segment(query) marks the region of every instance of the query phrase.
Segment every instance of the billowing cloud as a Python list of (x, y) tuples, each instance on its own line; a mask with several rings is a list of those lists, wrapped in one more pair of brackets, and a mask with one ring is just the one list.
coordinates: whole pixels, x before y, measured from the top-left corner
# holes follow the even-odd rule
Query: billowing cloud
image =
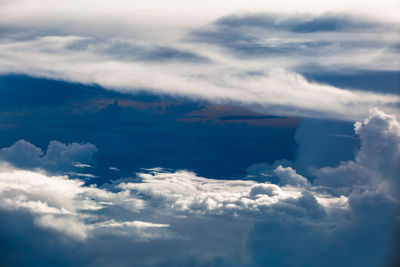
[(316, 171), (317, 178), (316, 183), (324, 185), (344, 187), (358, 185), (364, 186), (383, 187), (390, 191), (398, 186), (400, 170), (400, 124), (393, 115), (389, 115), (377, 109), (372, 109), (369, 117), (363, 122), (359, 122), (355, 123), (355, 131), (359, 136), (361, 140), (361, 147), (354, 161), (343, 162), (337, 167), (328, 167), (322, 168)]
[[(160, 203), (162, 207), (180, 212), (185, 212), (197, 214), (236, 214), (247, 213), (260, 214), (273, 212), (275, 208), (281, 209), (283, 204), (289, 212), (298, 212), (300, 215), (307, 212), (302, 210), (301, 201), (305, 199), (314, 200), (316, 204), (315, 208), (320, 209), (313, 195), (304, 188), (300, 187), (285, 186), (281, 187), (274, 184), (266, 183), (257, 183), (253, 181), (240, 181), (215, 180), (197, 177), (195, 174), (184, 171), (179, 172), (169, 173), (156, 172), (152, 174), (138, 174), (142, 181), (141, 183), (122, 183), (118, 185), (119, 188), (143, 194), (151, 198), (156, 203)], [(286, 175), (281, 175), (284, 181), (290, 180), (288, 176), (293, 180), (299, 179), (295, 174), (291, 173)], [(304, 178), (300, 178), (300, 181), (305, 185)], [(277, 171), (282, 173), (280, 165)]]
[[(240, 265), (263, 265), (267, 263), (293, 265), (296, 261), (304, 265), (319, 266), (328, 259), (335, 266), (345, 257), (349, 266), (362, 264), (374, 266), (383, 262), (387, 255), (396, 220), (399, 197), (396, 189), (400, 134), (398, 122), (395, 117), (374, 108), (364, 122), (356, 123), (355, 129), (361, 140), (361, 147), (354, 160), (343, 163), (337, 167), (321, 168), (316, 173), (317, 179), (313, 182), (302, 176), (282, 161), (275, 166), (269, 166), (264, 173), (265, 181), (243, 180), (217, 180), (204, 178), (187, 171), (172, 171), (156, 168), (138, 173), (136, 177), (118, 180), (100, 187), (86, 185), (80, 180), (65, 176), (52, 176), (38, 171), (20, 170), (3, 163), (0, 170), (0, 211), (8, 213), (7, 220), (20, 216), (31, 216), (33, 227), (49, 233), (56, 238), (67, 239), (59, 246), (74, 247), (85, 247), (74, 259), (76, 264), (84, 262), (90, 265), (105, 265), (111, 262), (107, 255), (117, 253), (122, 246), (127, 253), (123, 257), (114, 259), (116, 265), (125, 266), (132, 264), (130, 260), (140, 255), (138, 265), (158, 265), (229, 264), (234, 261)], [(349, 253), (346, 248), (333, 257), (331, 252), (339, 243), (352, 248), (354, 253)], [(161, 246), (161, 250), (146, 255), (138, 246), (150, 247)], [(95, 248), (102, 254), (94, 261), (89, 247)], [(166, 255), (168, 248), (178, 249), (176, 254)], [(358, 244), (360, 236), (369, 241), (364, 244)], [(269, 176), (275, 176), (276, 180), (271, 184)], [(26, 146), (28, 150), (37, 151), (30, 146)], [(104, 244), (104, 239), (108, 239), (109, 243)], [(371, 211), (375, 218), (370, 218)], [(284, 250), (285, 254), (277, 252)]]
[(127, 207), (133, 211), (139, 210), (143, 208), (143, 201), (139, 199), (132, 199), (124, 197), (124, 192), (114, 193), (93, 187), (85, 186), (82, 181), (75, 179), (70, 179), (66, 176), (51, 176), (38, 172), (18, 170), (3, 164), (1, 169), (0, 180), (1, 208), (8, 210), (19, 210), (31, 212), (35, 219), (35, 223), (39, 226), (57, 231), (77, 239), (86, 239), (91, 232), (100, 229), (118, 228), (125, 229), (136, 228), (141, 229), (169, 227), (164, 224), (154, 224), (134, 220), (130, 221), (116, 221), (114, 218), (100, 221), (96, 213), (106, 206), (120, 204)]
[(290, 167), (283, 168), (280, 164), (274, 171), (275, 174), (280, 180), (283, 184), (289, 184), (291, 185), (304, 187), (307, 186), (308, 182), (306, 178), (296, 173), (297, 172)]
[(91, 163), (93, 154), (97, 151), (96, 145), (88, 144), (82, 144), (76, 143), (66, 144), (56, 141), (51, 141), (49, 144), (45, 153), (39, 148), (24, 140), (18, 140), (16, 143), (9, 147), (3, 148), (0, 151), (0, 160), (10, 163), (19, 168), (27, 168), (31, 169), (36, 168), (40, 168), (55, 172), (65, 172), (69, 170), (73, 170), (77, 168), (88, 167), (89, 165), (84, 163)]

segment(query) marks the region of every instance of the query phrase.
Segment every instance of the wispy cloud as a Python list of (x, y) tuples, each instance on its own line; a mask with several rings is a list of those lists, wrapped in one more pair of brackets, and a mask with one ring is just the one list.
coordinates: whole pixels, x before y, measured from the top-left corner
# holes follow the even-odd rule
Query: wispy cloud
[[(106, 88), (126, 92), (148, 91), (158, 94), (176, 95), (219, 103), (232, 103), (250, 108), (256, 111), (278, 115), (333, 118), (349, 120), (360, 119), (368, 114), (369, 109), (376, 106), (391, 113), (398, 113), (399, 97), (395, 94), (382, 94), (378, 88), (375, 92), (365, 92), (308, 81), (301, 72), (340, 72), (352, 70), (398, 71), (398, 54), (394, 48), (400, 41), (397, 33), (398, 27), (391, 22), (367, 18), (362, 20), (348, 14), (304, 15), (287, 16), (258, 13), (228, 16), (201, 26), (192, 26), (184, 30), (176, 26), (177, 34), (172, 34), (168, 37), (143, 35), (132, 32), (104, 32), (100, 38), (92, 21), (83, 22), (82, 31), (63, 23), (55, 25), (52, 31), (40, 33), (42, 26), (31, 26), (39, 31), (32, 35), (32, 30), (15, 27), (15, 32), (21, 35), (17, 38), (14, 34), (5, 35), (0, 44), (0, 73), (21, 73), (41, 77), (91, 84), (98, 84)], [(135, 29), (141, 29), (142, 25), (133, 23)], [(142, 28), (144, 32), (152, 30)]]

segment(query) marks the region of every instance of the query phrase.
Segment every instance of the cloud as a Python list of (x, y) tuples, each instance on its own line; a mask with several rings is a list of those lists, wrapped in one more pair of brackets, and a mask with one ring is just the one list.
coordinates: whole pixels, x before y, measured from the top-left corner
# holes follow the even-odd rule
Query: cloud
[[(108, 256), (119, 254), (118, 258), (113, 258), (114, 264), (124, 266), (132, 264), (130, 260), (137, 258), (137, 265), (182, 264), (194, 264), (219, 262), (228, 264), (232, 260), (239, 265), (251, 263), (244, 241), (254, 222), (259, 220), (278, 221), (284, 218), (311, 220), (326, 217), (325, 208), (316, 199), (324, 199), (328, 202), (337, 198), (328, 196), (318, 196), (302, 188), (286, 186), (281, 187), (272, 184), (241, 180), (230, 181), (207, 179), (185, 171), (165, 172), (161, 169), (155, 169), (138, 175), (142, 180), (117, 181), (105, 187), (87, 186), (80, 180), (62, 176), (50, 176), (38, 172), (15, 169), (2, 164), (0, 175), (0, 211), (8, 214), (2, 222), (9, 221), (20, 216), (32, 216), (25, 219), (27, 223), (31, 221), (34, 230), (40, 229), (44, 248), (52, 240), (64, 240), (56, 243), (60, 248), (81, 252), (71, 254), (72, 260), (75, 264), (81, 263), (107, 265), (109, 261)], [(29, 246), (33, 239), (28, 227), (17, 230), (25, 232), (24, 239)], [(28, 247), (25, 256), (38, 260), (34, 255), (30, 256), (32, 248)], [(94, 248), (98, 256), (94, 258), (90, 248)], [(177, 253), (170, 254), (168, 248), (173, 248)], [(335, 208), (346, 211), (346, 205)], [(16, 249), (12, 249), (8, 255), (12, 255)], [(138, 250), (141, 245), (147, 250)], [(121, 253), (121, 245), (126, 247)]]
[(308, 80), (312, 80), (342, 88), (354, 88), (362, 90), (380, 92), (384, 93), (399, 94), (399, 83), (400, 71), (361, 71), (361, 70), (344, 73), (336, 72), (330, 72), (329, 70), (325, 72), (322, 70), (316, 70), (311, 68), (310, 73), (307, 73), (307, 70), (302, 72)]
[[(124, 192), (114, 193), (99, 189), (95, 187), (85, 186), (81, 180), (74, 179), (70, 179), (66, 176), (49, 176), (38, 172), (18, 170), (3, 163), (0, 174), (0, 182), (1, 208), (7, 210), (26, 211), (32, 214), (35, 222), (38, 226), (55, 230), (73, 238), (82, 240), (87, 239), (91, 233), (99, 228), (113, 228), (118, 227), (126, 229), (134, 228), (142, 229), (168, 227), (168, 225), (162, 224), (154, 224), (138, 221), (117, 221), (113, 219), (107, 220), (100, 220), (104, 215), (101, 216), (95, 213), (108, 206), (118, 204), (132, 211), (143, 209), (143, 201), (139, 199), (131, 199), (124, 197)], [(152, 236), (146, 233), (147, 238)]]
[[(88, 29), (79, 32), (75, 27), (70, 28), (62, 23), (54, 26), (53, 31), (29, 36), (33, 31), (24, 29), (15, 29), (22, 35), (27, 34), (26, 38), (8, 37), (0, 41), (0, 74), (17, 73), (89, 84), (98, 84), (108, 89), (132, 93), (143, 91), (159, 94), (179, 96), (213, 102), (243, 106), (262, 113), (276, 115), (359, 120), (367, 115), (369, 109), (375, 106), (393, 114), (398, 114), (398, 95), (375, 92), (365, 92), (352, 89), (336, 87), (307, 80), (301, 73), (306, 71), (315, 73), (320, 71), (341, 72), (345, 70), (398, 71), (397, 53), (388, 48), (398, 43), (397, 31), (392, 24), (360, 20), (348, 15), (326, 16), (305, 15), (301, 17), (278, 16), (275, 20), (286, 25), (301, 25), (325, 19), (358, 25), (370, 24), (382, 30), (368, 33), (356, 27), (351, 35), (341, 31), (332, 31), (329, 37), (321, 33), (294, 32), (279, 28), (273, 29), (257, 26), (250, 22), (256, 17), (269, 20), (268, 14), (248, 15), (239, 19), (226, 17), (201, 27), (193, 27), (188, 30), (176, 29), (179, 34), (171, 34), (169, 39), (163, 35), (149, 36), (134, 33), (106, 32), (100, 37), (95, 33), (99, 30), (88, 21)], [(232, 20), (243, 26), (233, 27), (228, 22)], [(145, 26), (133, 23), (138, 28)], [(31, 26), (41, 30), (42, 26)], [(79, 24), (79, 29), (86, 28)]]
[(232, 27), (253, 27), (277, 29), (293, 32), (304, 33), (327, 32), (343, 31), (348, 32), (363, 30), (367, 29), (372, 30), (376, 27), (383, 26), (368, 20), (359, 19), (355, 19), (355, 17), (338, 14), (336, 15), (332, 14), (328, 14), (313, 16), (296, 15), (294, 16), (284, 17), (271, 14), (246, 14), (242, 15), (236, 15), (228, 16), (218, 19), (216, 23), (220, 25)]
[(97, 151), (96, 145), (88, 144), (82, 144), (76, 143), (66, 144), (56, 141), (50, 141), (45, 154), (40, 148), (39, 148), (24, 140), (18, 140), (16, 143), (9, 147), (3, 148), (0, 151), (0, 160), (8, 162), (19, 168), (26, 168), (30, 169), (37, 168), (41, 168), (53, 172), (63, 172), (77, 168), (88, 167), (89, 165), (84, 163), (91, 163), (93, 154)]
[(297, 172), (290, 167), (286, 167), (286, 168), (281, 165), (279, 165), (274, 171), (275, 175), (279, 178), (282, 184), (287, 184), (295, 186), (306, 187), (308, 184), (308, 180), (304, 177), (296, 173)]
[[(34, 234), (39, 232), (46, 253), (51, 250), (45, 247), (55, 242), (61, 251), (71, 251), (71, 264), (108, 265), (114, 261), (115, 265), (129, 266), (135, 258), (138, 265), (188, 265), (203, 264), (230, 265), (235, 261), (238, 265), (293, 264), (297, 262), (303, 265), (319, 266), (328, 260), (335, 266), (345, 258), (350, 266), (359, 265), (374, 266), (382, 263), (391, 244), (399, 204), (398, 181), (400, 127), (396, 117), (373, 108), (368, 118), (355, 124), (355, 130), (361, 141), (361, 146), (354, 159), (335, 166), (316, 169), (314, 181), (299, 174), (288, 161), (279, 161), (272, 165), (264, 164), (253, 165), (249, 170), (257, 180), (251, 180), (252, 175), (240, 180), (219, 180), (204, 178), (186, 170), (170, 171), (160, 168), (144, 170), (133, 177), (109, 182), (102, 186), (88, 185), (71, 174), (62, 176), (43, 172), (36, 168), (61, 169), (90, 160), (96, 149), (93, 145), (73, 143), (68, 145), (53, 141), (44, 155), (40, 149), (25, 141), (20, 141), (10, 147), (1, 149), (2, 160), (6, 159), (13, 163), (15, 167), (2, 163), (0, 170), (0, 211), (5, 214), (0, 221), (3, 225), (1, 234), (6, 241), (4, 246), (11, 256), (18, 248), (13, 249), (10, 236), (22, 231), (28, 247), (26, 256), (38, 260), (34, 254), (36, 243)], [(18, 161), (18, 155), (28, 155), (29, 162)], [(26, 224), (19, 226), (14, 222), (23, 217)], [(347, 249), (337, 251), (333, 258), (331, 251), (343, 246)], [(63, 256), (55, 254), (56, 262), (63, 261)], [(364, 245), (359, 242), (361, 237), (367, 240)], [(7, 261), (17, 262), (7, 256)], [(352, 248), (353, 254), (349, 253), (347, 248)]]
[(400, 124), (393, 115), (389, 115), (377, 109), (372, 109), (369, 117), (362, 122), (355, 122), (355, 131), (359, 136), (361, 140), (361, 148), (355, 156), (355, 160), (341, 163), (338, 167), (327, 167), (317, 170), (315, 174), (317, 178), (316, 184), (344, 187), (357, 185), (380, 186), (384, 186), (387, 190), (392, 191), (393, 186), (398, 186), (398, 180), (400, 172)]
[(40, 165), (40, 158), (43, 153), (41, 149), (28, 142), (24, 140), (20, 140), (10, 147), (0, 149), (0, 158), (4, 161), (12, 162), (18, 166), (32, 168), (36, 167)]
[[(32, 51), (33, 58), (26, 56), (13, 60), (11, 64), (3, 65), (3, 71), (20, 72), (49, 78), (73, 80), (78, 82), (99, 84), (107, 88), (111, 88), (128, 92), (136, 92), (142, 90), (149, 90), (154, 93), (184, 96), (191, 98), (207, 100), (217, 103), (233, 103), (237, 105), (242, 105), (263, 113), (317, 117), (329, 117), (349, 120), (361, 118), (367, 113), (368, 109), (379, 103), (383, 108), (396, 112), (394, 107), (398, 102), (398, 96), (387, 95), (368, 92), (352, 91), (309, 82), (299, 74), (287, 70), (268, 67), (261, 75), (253, 76), (244, 76), (240, 73), (247, 71), (243, 67), (233, 68), (226, 65), (216, 64), (208, 68), (195, 64), (188, 68), (187, 63), (174, 63), (173, 67), (162, 64), (143, 64), (110, 60), (85, 53), (88, 57), (85, 63), (81, 62), (82, 52), (76, 53), (65, 53), (59, 50), (56, 54), (43, 51)], [(15, 53), (24, 47), (24, 51), (36, 50), (34, 43), (41, 42), (45, 43), (46, 50), (55, 45), (58, 47), (69, 41), (62, 37), (53, 38), (21, 43), (20, 46), (15, 44), (8, 47), (12, 50), (8, 55), (13, 54), (19, 57), (19, 52)], [(49, 70), (46, 66), (52, 65), (54, 61), (64, 62)], [(36, 61), (38, 55), (44, 63), (39, 65)], [(23, 61), (24, 71), (19, 67)], [(119, 73), (113, 72), (117, 68)]]
[[(302, 202), (305, 196), (316, 201), (313, 195), (304, 188), (306, 184), (302, 177), (280, 166), (276, 169), (284, 183), (294, 183), (296, 187), (288, 185), (280, 187), (276, 185), (268, 183), (258, 183), (253, 181), (237, 180), (216, 180), (203, 178), (199, 177), (192, 173), (182, 171), (171, 173), (156, 172), (139, 174), (140, 183), (121, 183), (116, 187), (138, 193), (150, 198), (153, 202), (153, 205), (159, 205), (163, 208), (169, 210), (173, 210), (180, 213), (201, 214), (205, 215), (210, 214), (220, 215), (229, 214), (266, 214), (273, 213), (275, 209), (286, 211), (291, 215), (308, 213), (303, 208)], [(316, 202), (315, 208), (319, 209), (319, 204)], [(321, 195), (321, 199), (325, 198)], [(291, 173), (284, 173), (288, 171)]]
[[(127, 246), (129, 252), (114, 260), (116, 265), (127, 266), (130, 258), (138, 258), (139, 265), (153, 265), (168, 262), (172, 265), (211, 262), (219, 258), (222, 262), (237, 259), (237, 263), (244, 263), (250, 260), (244, 254), (243, 241), (252, 224), (252, 218), (267, 212), (268, 206), (276, 202), (286, 202), (277, 208), (285, 214), (293, 216), (306, 216), (313, 208), (309, 206), (303, 210), (304, 194), (298, 193), (299, 189), (293, 188), (280, 188), (276, 185), (260, 184), (250, 181), (222, 181), (203, 178), (187, 172), (166, 173), (159, 169), (147, 174), (143, 173), (138, 177), (147, 177), (146, 181), (139, 182), (143, 187), (135, 187), (133, 182), (116, 182), (108, 187), (85, 186), (82, 181), (64, 176), (50, 176), (38, 172), (19, 170), (2, 164), (0, 175), (0, 210), (7, 213), (7, 221), (20, 216), (33, 216), (25, 221), (32, 221), (32, 228), (42, 230), (42, 241), (45, 245), (53, 239), (65, 240), (56, 246), (75, 250), (82, 247), (80, 255), (71, 255), (76, 262), (88, 261), (89, 265), (94, 264), (106, 265), (109, 259), (107, 255), (118, 253), (119, 246)], [(23, 228), (18, 231), (28, 231), (24, 237), (28, 245), (32, 241), (28, 228)], [(96, 253), (100, 253), (96, 261), (90, 251), (90, 247), (96, 248)], [(161, 249), (148, 255), (148, 249), (158, 247)], [(171, 256), (168, 247), (180, 250)], [(145, 246), (147, 251), (136, 250), (138, 246)], [(31, 247), (25, 252), (28, 258)], [(200, 235), (198, 228), (205, 228)], [(109, 240), (104, 246), (104, 239)], [(183, 185), (176, 181), (184, 181)], [(311, 196), (311, 203), (315, 198)], [(50, 235), (50, 239), (45, 238)]]
[[(330, 203), (316, 197), (320, 204), (324, 202), (325, 212), (330, 207), (330, 215), (323, 217), (326, 224), (312, 225), (300, 220), (280, 222), (261, 222), (256, 225), (254, 230), (250, 235), (249, 244), (253, 249), (253, 254), (258, 265), (270, 264), (275, 265), (292, 265), (296, 264), (305, 265), (319, 261), (327, 266), (348, 265), (359, 265), (374, 266), (384, 264), (391, 264), (391, 250), (382, 250), (383, 246), (397, 247), (396, 232), (398, 226), (399, 186), (399, 141), (400, 135), (399, 124), (395, 117), (387, 114), (377, 109), (372, 109), (368, 118), (355, 124), (355, 131), (361, 139), (361, 147), (355, 156), (354, 160), (345, 161), (334, 167), (324, 167), (317, 169), (314, 173), (316, 177), (312, 185), (320, 194), (342, 195), (343, 199), (339, 198)], [(309, 217), (314, 215), (315, 222), (324, 215), (324, 210), (318, 210), (312, 197), (305, 191), (302, 204), (303, 208), (310, 207)], [(250, 169), (254, 175), (257, 171), (266, 174), (271, 173), (271, 166), (258, 164)], [(276, 240), (293, 240), (293, 242), (283, 242), (276, 246)], [(352, 249), (340, 250), (337, 246), (345, 246)], [(367, 255), (368, 251), (375, 251), (374, 255)], [(302, 247), (305, 242), (310, 247)], [(357, 253), (364, 257), (354, 257)], [(284, 250), (285, 257), (281, 257)], [(345, 264), (342, 259), (347, 259)], [(381, 246), (378, 250), (377, 244)]]
[[(9, 16), (3, 16), (3, 21), (8, 22), (17, 22), (22, 24), (20, 19), (23, 15), (38, 24), (43, 21), (53, 21), (74, 22), (78, 21), (84, 24), (85, 20), (80, 16), (85, 15), (88, 21), (101, 18), (106, 19), (109, 23), (117, 21), (121, 24), (132, 24), (140, 22), (149, 22), (148, 27), (163, 26), (166, 28), (173, 26), (181, 26), (183, 22), (192, 25), (197, 25), (233, 12), (258, 12), (262, 11), (269, 12), (279, 12), (285, 14), (296, 13), (302, 13), (323, 14), (327, 12), (348, 12), (354, 14), (363, 14), (377, 17), (381, 19), (398, 21), (395, 10), (400, 6), (396, 0), (389, 0), (382, 3), (375, 0), (366, 0), (368, 1), (355, 0), (350, 2), (344, 1), (339, 1), (333, 2), (325, 0), (318, 4), (311, 0), (305, 0), (300, 3), (287, 0), (275, 3), (265, 3), (254, 0), (245, 3), (241, 1), (218, 1), (218, 3), (176, 0), (171, 0), (168, 4), (155, 0), (151, 0), (144, 5), (139, 6), (133, 3), (122, 0), (118, 0), (111, 4), (104, 1), (94, 4), (94, 1), (89, 0), (81, 1), (73, 0), (66, 3), (62, 1), (58, 1), (40, 0), (40, 6), (47, 6), (46, 10), (40, 9), (37, 5), (25, 0), (20, 0), (14, 1), (8, 0), (2, 2), (3, 7), (2, 14), (12, 14)], [(51, 14), (57, 14), (57, 17), (51, 16)], [(155, 17), (149, 16), (149, 14), (155, 14)]]
[[(249, 119), (248, 115), (263, 116), (243, 108), (239, 109), (233, 105), (221, 106), (180, 98), (166, 97), (159, 97), (147, 94), (132, 95), (109, 91), (96, 86), (87, 86), (59, 81), (40, 79), (23, 76), (6, 76), (0, 78), (2, 92), (13, 92), (23, 99), (31, 99), (33, 95), (25, 92), (38, 93), (37, 98), (46, 99), (46, 104), (30, 106), (6, 97), (7, 101), (0, 97), (0, 111), (3, 123), (9, 123), (12, 127), (1, 130), (0, 148), (11, 146), (16, 140), (25, 139), (44, 150), (52, 139), (67, 142), (78, 141), (95, 145), (98, 149), (90, 163), (93, 168), (76, 168), (70, 171), (78, 173), (89, 173), (99, 176), (91, 181), (101, 184), (111, 179), (130, 176), (144, 167), (160, 166), (175, 169), (187, 168), (204, 177), (223, 178), (239, 177), (244, 174), (245, 168), (255, 162), (271, 161), (282, 158), (293, 159), (296, 147), (293, 137), (299, 118), (267, 118), (260, 120)], [(219, 119), (232, 115), (244, 120), (235, 121)], [(120, 172), (109, 171), (110, 166), (118, 168)], [(18, 116), (23, 104), (25, 113)], [(52, 100), (61, 98), (63, 102)], [(49, 94), (55, 97), (46, 98)], [(42, 129), (47, 129), (45, 134)]]
[(206, 58), (195, 54), (195, 53), (164, 46), (153, 46), (144, 42), (136, 42), (133, 40), (129, 41), (118, 38), (114, 38), (110, 40), (105, 40), (90, 38), (77, 38), (76, 41), (70, 43), (66, 48), (73, 51), (80, 51), (91, 52), (95, 54), (100, 54), (113, 57), (112, 58), (124, 61), (152, 61), (156, 62), (173, 61), (175, 60), (192, 62), (200, 64), (206, 62)]
[[(217, 3), (204, 1), (195, 4), (178, 1), (159, 3), (151, 0), (144, 5), (119, 1), (110, 4), (91, 1), (70, 1), (66, 3), (43, 0), (34, 3), (23, 1), (3, 1), (0, 10), (0, 27), (5, 33), (0, 42), (0, 74), (16, 73), (86, 84), (95, 84), (111, 90), (132, 93), (141, 91), (246, 107), (273, 116), (293, 116), (337, 119), (350, 121), (366, 119), (354, 127), (362, 143), (353, 160), (348, 155), (336, 166), (338, 158), (317, 161), (303, 162), (303, 167), (315, 166), (306, 173), (294, 167), (301, 164), (281, 161), (270, 164), (255, 164), (249, 168), (249, 175), (243, 179), (227, 180), (208, 179), (186, 170), (151, 169), (101, 185), (89, 185), (77, 178), (92, 175), (78, 172), (90, 163), (97, 148), (91, 144), (50, 142), (46, 152), (23, 139), (11, 146), (0, 150), (0, 160), (12, 163), (0, 165), (0, 211), (1, 265), (144, 266), (193, 266), (197, 265), (236, 266), (294, 265), (315, 266), (381, 266), (392, 241), (393, 230), (398, 224), (399, 124), (395, 116), (399, 115), (399, 97), (394, 90), (371, 89), (367, 92), (321, 80), (311, 81), (301, 73), (341, 73), (349, 70), (365, 72), (398, 72), (398, 27), (391, 22), (398, 21), (398, 1), (335, 1), (316, 6), (301, 2), (289, 4), (285, 1), (251, 4), (234, 1)], [(116, 102), (104, 110), (105, 122), (119, 123), (120, 128), (138, 126), (130, 121), (117, 121), (124, 115)], [(61, 104), (60, 95), (50, 94), (43, 98), (31, 92), (35, 106), (50, 98)], [(286, 14), (255, 13), (225, 16), (242, 8), (249, 11), (281, 11)], [(89, 126), (102, 130), (105, 126), (91, 116)], [(361, 20), (350, 9), (364, 11), (368, 16)], [(66, 122), (71, 127), (79, 128), (86, 120)], [(163, 141), (177, 136), (154, 133)], [(26, 97), (11, 94), (16, 100), (26, 103)], [(292, 16), (289, 12), (304, 12), (308, 15)], [(153, 150), (142, 157), (158, 155)], [(218, 166), (222, 173), (226, 173), (225, 166)], [(227, 116), (225, 120), (241, 118)]]

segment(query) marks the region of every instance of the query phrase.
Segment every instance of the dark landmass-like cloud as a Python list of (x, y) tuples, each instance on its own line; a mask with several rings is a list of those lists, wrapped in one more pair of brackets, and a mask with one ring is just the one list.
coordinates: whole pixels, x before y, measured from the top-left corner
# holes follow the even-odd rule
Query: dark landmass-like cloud
[[(10, 147), (23, 138), (32, 144), (20, 142), (16, 144), (30, 146), (36, 154), (28, 157), (33, 160), (23, 161), (27, 164), (36, 159), (46, 150), (50, 141), (55, 140), (65, 144), (77, 143), (90, 143), (98, 148), (91, 170), (94, 175), (99, 176), (97, 183), (105, 182), (111, 177), (129, 176), (142, 168), (150, 168), (156, 166), (177, 169), (189, 169), (205, 176), (228, 178), (245, 174), (245, 168), (255, 162), (273, 161), (282, 158), (294, 160), (296, 145), (293, 139), (299, 119), (268, 116), (227, 106), (217, 106), (185, 99), (140, 94), (135, 96), (108, 91), (96, 86), (90, 86), (18, 76), (2, 76), (0, 80), (0, 98), (3, 103), (0, 108), (1, 117), (0, 124), (2, 128), (0, 142), (1, 147)], [(118, 174), (108, 168), (115, 167), (121, 170)], [(240, 121), (229, 120), (234, 118)], [(189, 117), (193, 115), (201, 117)]]

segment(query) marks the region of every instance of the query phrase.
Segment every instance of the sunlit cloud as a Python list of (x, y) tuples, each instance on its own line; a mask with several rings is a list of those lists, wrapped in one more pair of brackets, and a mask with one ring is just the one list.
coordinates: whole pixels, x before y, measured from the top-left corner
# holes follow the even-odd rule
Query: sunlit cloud
[[(18, 73), (47, 78), (90, 84), (98, 84), (108, 89), (131, 93), (143, 91), (159, 94), (180, 96), (218, 103), (228, 103), (246, 107), (264, 113), (309, 117), (332, 118), (346, 120), (359, 120), (366, 116), (370, 108), (376, 106), (392, 114), (398, 114), (399, 95), (380, 93), (386, 90), (378, 88), (373, 92), (364, 92), (349, 88), (340, 88), (307, 80), (302, 73), (365, 71), (399, 71), (398, 63), (399, 55), (396, 48), (400, 42), (397, 25), (391, 21), (371, 16), (360, 18), (350, 12), (321, 14), (311, 8), (310, 12), (299, 15), (271, 13), (240, 13), (236, 15), (225, 13), (196, 25), (189, 24), (185, 27), (171, 26), (175, 34), (169, 33), (161, 28), (148, 29), (145, 23), (114, 17), (118, 31), (109, 31), (101, 25), (102, 18), (94, 16), (103, 12), (111, 16), (122, 10), (118, 4), (102, 6), (94, 5), (94, 10), (86, 9), (89, 17), (80, 23), (71, 18), (73, 11), (82, 5), (68, 3), (63, 10), (59, 6), (49, 5), (49, 10), (40, 11), (34, 8), (30, 12), (41, 25), (34, 23), (27, 27), (11, 26), (0, 43), (0, 73)], [(18, 12), (19, 4), (9, 2), (4, 5), (11, 10), (2, 23), (6, 27), (8, 21), (28, 10), (22, 7)], [(132, 31), (126, 31), (122, 24), (130, 24)], [(46, 17), (50, 13), (60, 15)], [(47, 21), (55, 21), (46, 27)]]

